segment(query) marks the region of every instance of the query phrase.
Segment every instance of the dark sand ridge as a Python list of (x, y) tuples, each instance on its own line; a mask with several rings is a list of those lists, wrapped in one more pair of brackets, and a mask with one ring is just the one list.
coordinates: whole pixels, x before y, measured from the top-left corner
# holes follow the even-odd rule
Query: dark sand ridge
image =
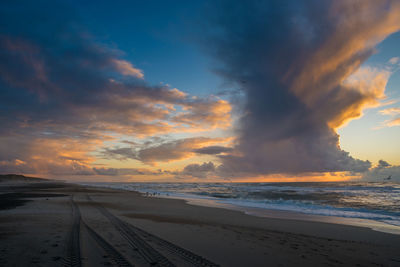
[(8, 202), (23, 201), (19, 206), (15, 205), (2, 206), (0, 213), (0, 266), (151, 266), (212, 266), (216, 264), (223, 266), (308, 266), (312, 265), (347, 266), (400, 266), (400, 236), (373, 231), (367, 228), (316, 222), (263, 218), (246, 215), (238, 211), (189, 205), (181, 200), (165, 199), (144, 197), (140, 193), (105, 189), (99, 189), (59, 183), (40, 182), (31, 184), (6, 185), (0, 186), (3, 200), (9, 198)]

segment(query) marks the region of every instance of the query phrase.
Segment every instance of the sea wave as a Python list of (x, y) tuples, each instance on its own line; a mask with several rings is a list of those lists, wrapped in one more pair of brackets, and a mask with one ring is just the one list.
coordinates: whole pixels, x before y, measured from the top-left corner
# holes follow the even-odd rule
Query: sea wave
[(400, 185), (395, 183), (371, 183), (343, 182), (341, 183), (91, 183), (91, 185), (134, 191), (155, 195), (190, 199), (201, 198), (237, 206), (298, 212), (307, 214), (367, 219), (400, 226)]

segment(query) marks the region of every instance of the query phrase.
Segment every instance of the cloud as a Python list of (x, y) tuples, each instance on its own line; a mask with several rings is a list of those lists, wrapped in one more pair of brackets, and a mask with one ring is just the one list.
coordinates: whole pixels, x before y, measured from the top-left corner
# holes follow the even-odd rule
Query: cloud
[(79, 140), (69, 137), (52, 139), (50, 138), (38, 138), (32, 139), (16, 136), (14, 137), (0, 137), (0, 163), (0, 171), (3, 173), (20, 173), (44, 175), (90, 175), (94, 173), (90, 164), (96, 160), (89, 152), (102, 143), (100, 140), (89, 139), (83, 140)]
[(385, 181), (389, 181), (390, 180), (386, 180), (389, 176), (391, 177), (390, 181), (399, 182), (400, 182), (400, 166), (396, 165), (391, 165), (387, 162), (383, 160), (379, 160), (379, 161), (378, 165), (364, 173), (363, 172), (362, 178), (363, 180), (370, 181), (381, 182)]
[[(142, 145), (130, 147), (125, 147), (105, 148), (102, 153), (105, 158), (128, 159), (135, 159), (147, 164), (153, 165), (159, 162), (168, 162), (186, 159), (194, 156), (197, 151), (203, 149), (205, 151), (210, 148), (210, 144), (222, 143), (228, 140), (225, 138), (217, 138), (195, 137), (189, 138), (157, 142), (150, 142)], [(217, 146), (218, 149), (222, 148)]]
[[(86, 31), (75, 12), (68, 7), (51, 1), (38, 3), (27, 1), (22, 4), (9, 1), (0, 11), (0, 164), (0, 172), (40, 173), (59, 175), (160, 175), (156, 171), (133, 168), (117, 169), (95, 163), (100, 158), (123, 160), (132, 159), (151, 165), (185, 159), (198, 155), (215, 155), (223, 165), (216, 167), (215, 163), (192, 164), (174, 174), (186, 177), (265, 175), (279, 173), (306, 173), (346, 171), (361, 172), (370, 168), (371, 162), (356, 159), (340, 148), (337, 128), (360, 116), (365, 108), (377, 106), (385, 97), (384, 90), (391, 71), (361, 65), (375, 51), (374, 47), (392, 33), (399, 30), (400, 2), (388, 0), (376, 1), (368, 0), (352, 3), (344, 0), (274, 1), (238, 1), (212, 5), (210, 14), (217, 13), (205, 33), (207, 48), (217, 61), (215, 67), (218, 74), (224, 77), (228, 85), (241, 90), (240, 117), (236, 130), (238, 136), (232, 148), (223, 139), (199, 137), (197, 132), (232, 128), (232, 103), (216, 96), (194, 97), (180, 90), (165, 85), (153, 86), (146, 82), (142, 71), (124, 58), (122, 52), (100, 43)], [(155, 137), (174, 133), (197, 134), (192, 138), (145, 141), (151, 136)], [(388, 124), (397, 126), (400, 122), (396, 116)], [(104, 142), (124, 144), (123, 146), (107, 146)], [(118, 138), (128, 138), (136, 141), (119, 142)], [(380, 166), (386, 170), (396, 166)], [(160, 171), (165, 175), (173, 172)]]
[(387, 162), (383, 160), (379, 160), (377, 168), (384, 168), (392, 166)]
[(395, 118), (387, 122), (386, 125), (390, 127), (395, 126), (400, 126), (400, 117), (396, 118)]
[(377, 106), (380, 100), (385, 98), (384, 91), (390, 73), (384, 70), (361, 66), (375, 51), (374, 47), (388, 36), (400, 29), (400, 3), (396, 1), (321, 1), (228, 1), (216, 8), (208, 10), (211, 17), (210, 22), (204, 33), (207, 37), (204, 41), (206, 48), (217, 61), (216, 70), (227, 82), (235, 87), (240, 87), (244, 93), (244, 110), (237, 129), (239, 137), (232, 153), (219, 156), (222, 162), (220, 169), (227, 175), (242, 176), (278, 173), (294, 173), (350, 171), (361, 172), (366, 170), (371, 166), (370, 162), (356, 159), (340, 148), (338, 135), (335, 130), (351, 120), (360, 117), (364, 108)]
[(188, 126), (193, 130), (198, 130), (200, 125), (200, 129), (205, 126), (201, 125), (207, 125), (212, 128), (227, 128), (231, 126), (231, 111), (232, 109), (230, 103), (225, 100), (220, 99), (213, 101), (209, 99), (205, 101), (196, 99), (196, 100), (188, 105), (184, 105), (184, 112), (180, 113), (175, 117), (174, 116), (173, 121), (180, 124), (184, 124)]
[[(14, 144), (18, 142), (9, 138), (0, 137), (0, 169), (2, 173), (17, 173), (34, 174), (42, 176), (57, 178), (58, 177), (70, 178), (70, 176), (85, 176), (87, 177), (99, 175), (104, 176), (155, 176), (170, 174), (166, 171), (157, 171), (141, 168), (114, 168), (99, 166), (95, 162), (98, 158), (90, 152), (102, 144), (102, 141), (89, 139), (84, 140), (70, 138), (58, 139), (35, 139), (35, 143), (30, 140), (19, 139), (20, 144), (15, 147), (10, 151), (9, 144)], [(124, 149), (114, 151), (113, 157), (118, 153), (121, 158), (124, 153)]]
[[(391, 73), (386, 70), (368, 67), (361, 67), (347, 78), (342, 85), (349, 90), (355, 90), (361, 93), (362, 97), (348, 106), (340, 112), (328, 122), (331, 128), (336, 128), (344, 126), (349, 121), (362, 116), (362, 111), (367, 108), (372, 107), (376, 107), (380, 105), (379, 101), (386, 98), (384, 92)], [(343, 99), (339, 100), (343, 102)]]
[(203, 147), (198, 149), (192, 150), (196, 153), (200, 154), (215, 155), (223, 153), (230, 152), (232, 151), (232, 148), (228, 147), (220, 146), (206, 146), (208, 147)]
[(386, 109), (378, 111), (382, 114), (387, 115), (395, 115), (400, 114), (400, 108), (388, 108)]
[(400, 108), (394, 107), (393, 108), (389, 108), (381, 110), (378, 112), (384, 115), (387, 115), (392, 116), (392, 119), (387, 120), (382, 124), (387, 127), (400, 126)]
[(110, 158), (121, 160), (133, 159), (137, 159), (137, 154), (134, 149), (133, 149), (130, 147), (121, 147), (123, 148), (117, 147), (111, 148), (107, 147), (106, 146), (102, 152), (102, 156), (103, 155), (105, 159)]
[(178, 178), (183, 177), (188, 177), (193, 178), (191, 177), (198, 178), (210, 178), (210, 174), (211, 175), (215, 172), (216, 168), (216, 167), (213, 162), (207, 162), (209, 163), (204, 162), (203, 164), (190, 164), (184, 167), (183, 171), (177, 175)]
[(400, 63), (400, 57), (394, 57), (390, 59), (389, 62), (390, 64), (395, 65), (399, 63)]
[(132, 76), (138, 78), (144, 78), (144, 74), (143, 74), (142, 70), (135, 68), (129, 61), (115, 59), (111, 61), (115, 64), (116, 69), (124, 75), (127, 75)]
[(106, 168), (102, 167), (104, 168), (93, 168), (93, 170), (96, 175), (113, 176), (120, 176), (124, 175), (133, 176), (156, 176), (168, 173), (161, 170), (157, 171), (152, 171), (147, 169), (133, 168)]
[[(0, 122), (0, 139), (8, 141), (0, 153), (0, 172), (6, 171), (74, 174), (79, 173), (94, 173), (92, 166), (96, 159), (96, 151), (103, 147), (104, 141), (115, 140), (121, 136), (127, 136), (140, 139), (149, 136), (224, 128), (230, 125), (230, 103), (215, 96), (203, 98), (191, 96), (175, 88), (149, 85), (144, 79), (143, 72), (131, 63), (121, 57), (122, 52), (95, 41), (95, 37), (86, 31), (75, 11), (68, 6), (52, 1), (36, 3), (25, 1), (23, 5), (19, 2), (8, 1), (0, 11)], [(148, 161), (151, 157), (146, 155), (147, 151), (139, 152), (138, 157)], [(127, 149), (113, 152), (131, 158)], [(79, 160), (71, 160), (75, 154)], [(42, 144), (41, 150), (35, 144)]]

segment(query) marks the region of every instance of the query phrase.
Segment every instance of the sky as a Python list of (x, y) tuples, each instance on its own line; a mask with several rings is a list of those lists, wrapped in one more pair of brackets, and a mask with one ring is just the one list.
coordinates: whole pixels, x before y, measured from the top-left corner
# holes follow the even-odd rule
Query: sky
[(334, 181), (351, 180), (380, 181), (389, 176), (400, 182), (400, 2), (395, 0), (221, 1), (58, 1), (3, 1), (0, 5), (0, 164), (0, 173), (12, 173), (74, 181), (144, 181), (193, 182), (226, 181), (249, 182)]

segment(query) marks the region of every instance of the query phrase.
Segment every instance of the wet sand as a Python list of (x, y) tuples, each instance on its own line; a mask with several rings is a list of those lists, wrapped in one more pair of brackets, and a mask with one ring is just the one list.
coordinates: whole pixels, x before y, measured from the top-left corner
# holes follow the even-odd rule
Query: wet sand
[(239, 211), (190, 205), (181, 200), (153, 198), (143, 196), (139, 193), (86, 187), (69, 184), (46, 182), (35, 183), (0, 184), (0, 266), (219, 266), (396, 266), (400, 266), (400, 236), (374, 231), (367, 228), (344, 225), (288, 219), (264, 218), (247, 215)]

